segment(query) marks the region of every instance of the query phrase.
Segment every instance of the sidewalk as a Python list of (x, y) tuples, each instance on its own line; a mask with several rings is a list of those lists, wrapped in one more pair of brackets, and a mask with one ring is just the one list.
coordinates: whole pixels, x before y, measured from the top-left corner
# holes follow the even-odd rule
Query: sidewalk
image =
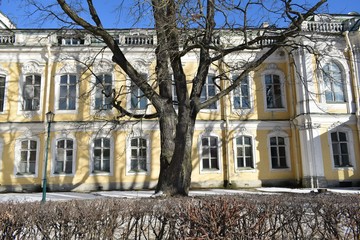
[[(101, 191), (85, 193), (79, 192), (47, 192), (46, 197), (47, 201), (61, 201), (76, 200), (93, 199), (108, 198), (112, 197), (117, 198), (149, 198), (153, 196), (154, 192), (153, 190), (140, 190), (138, 191)], [(282, 188), (256, 188), (252, 189), (212, 189), (190, 190), (189, 196), (199, 196), (222, 195), (247, 194), (276, 194), (293, 193), (304, 194), (314, 192), (318, 192), (317, 188), (313, 190), (312, 189), (298, 188), (300, 189)], [(0, 193), (0, 202), (12, 201), (15, 202), (30, 202), (41, 201), (42, 197), (41, 191), (36, 193)], [(360, 188), (329, 188), (325, 191), (330, 192), (348, 194), (360, 194)]]

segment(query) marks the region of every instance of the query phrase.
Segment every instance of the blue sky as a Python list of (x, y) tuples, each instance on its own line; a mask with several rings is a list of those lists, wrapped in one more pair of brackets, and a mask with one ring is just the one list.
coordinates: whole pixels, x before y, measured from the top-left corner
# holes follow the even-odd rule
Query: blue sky
[[(116, 4), (122, 1), (108, 0), (95, 0), (95, 3), (97, 3), (99, 12), (105, 27), (110, 28), (129, 28), (134, 27), (132, 17), (134, 14), (129, 13), (130, 9), (126, 6), (122, 6), (121, 8), (117, 8)], [(0, 11), (6, 15), (15, 23), (18, 28), (53, 28), (60, 27), (56, 24), (52, 23), (43, 24), (35, 21), (35, 19), (28, 17), (25, 10), (28, 9), (23, 5), (24, 1), (22, 0), (0, 0)], [(326, 11), (330, 13), (335, 13), (346, 14), (350, 12), (355, 11), (360, 13), (360, 0), (328, 0), (327, 4), (325, 7)], [(136, 25), (139, 27), (151, 27), (149, 22), (145, 22), (140, 25)], [(303, 0), (310, 3), (316, 0)], [(43, 0), (44, 3), (51, 2), (47, 0)], [(107, 9), (111, 9), (109, 14)]]

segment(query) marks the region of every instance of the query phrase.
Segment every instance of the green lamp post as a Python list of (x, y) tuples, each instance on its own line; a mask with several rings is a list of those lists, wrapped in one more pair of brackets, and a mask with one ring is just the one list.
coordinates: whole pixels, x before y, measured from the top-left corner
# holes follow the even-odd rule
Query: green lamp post
[(46, 202), (46, 198), (47, 180), (47, 170), (48, 156), (50, 137), (50, 133), (51, 123), (53, 122), (54, 116), (55, 114), (52, 112), (50, 111), (46, 113), (47, 127), (47, 138), (45, 152), (44, 172), (43, 177), (43, 185), (42, 198), (41, 202), (44, 203)]

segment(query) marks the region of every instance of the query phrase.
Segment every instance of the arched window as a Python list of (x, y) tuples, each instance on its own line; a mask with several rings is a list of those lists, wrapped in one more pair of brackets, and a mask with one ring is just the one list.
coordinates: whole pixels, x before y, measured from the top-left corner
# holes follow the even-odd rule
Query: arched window
[(323, 68), (323, 77), (325, 92), (325, 98), (327, 103), (338, 102), (345, 102), (344, 85), (344, 81), (342, 71), (338, 64), (337, 64), (333, 62), (330, 62), (325, 64)]

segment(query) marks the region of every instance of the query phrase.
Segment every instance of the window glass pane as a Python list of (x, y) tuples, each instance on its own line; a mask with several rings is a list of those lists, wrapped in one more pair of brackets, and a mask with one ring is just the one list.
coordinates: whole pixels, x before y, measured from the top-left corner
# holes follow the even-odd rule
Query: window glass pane
[(347, 141), (346, 133), (342, 132), (339, 132), (339, 140), (342, 141)]
[(133, 138), (132, 140), (131, 138), (131, 146), (138, 146), (138, 139), (137, 138)]
[(213, 146), (217, 146), (217, 138), (215, 137), (210, 137), (210, 145)]
[(276, 137), (271, 137), (270, 140), (270, 144), (273, 145), (277, 145)]
[(75, 86), (76, 82), (76, 76), (74, 75), (70, 75), (70, 84), (74, 84)]
[(340, 144), (341, 154), (348, 154), (348, 152), (347, 143), (342, 143)]
[(339, 154), (340, 153), (339, 150), (339, 144), (337, 143), (333, 143), (332, 146), (334, 156), (335, 154)]
[(209, 163), (209, 159), (203, 159), (203, 168), (205, 169), (209, 169), (210, 167)]
[(97, 147), (101, 147), (101, 141), (102, 143), (101, 139), (95, 139), (94, 142), (94, 146)]
[(110, 139), (106, 138), (103, 138), (103, 146), (109, 148), (110, 146)]
[(278, 137), (278, 144), (281, 145), (285, 145), (285, 139), (282, 137)]
[(338, 141), (337, 132), (333, 132), (332, 134), (331, 132), (331, 139), (334, 143), (334, 141)]

